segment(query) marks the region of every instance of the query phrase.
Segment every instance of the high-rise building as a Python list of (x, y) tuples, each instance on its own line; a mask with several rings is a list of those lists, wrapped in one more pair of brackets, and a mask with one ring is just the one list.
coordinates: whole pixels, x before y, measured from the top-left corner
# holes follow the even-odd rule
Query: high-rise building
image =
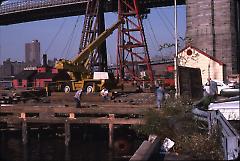
[(38, 40), (34, 40), (30, 43), (26, 43), (25, 46), (25, 61), (27, 65), (33, 66), (37, 66), (41, 64), (40, 59), (40, 42)]

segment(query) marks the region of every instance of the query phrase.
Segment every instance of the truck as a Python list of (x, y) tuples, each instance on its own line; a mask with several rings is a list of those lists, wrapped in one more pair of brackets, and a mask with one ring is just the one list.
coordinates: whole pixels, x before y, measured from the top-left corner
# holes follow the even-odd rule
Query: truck
[(81, 89), (82, 89), (88, 93), (102, 90), (104, 88), (102, 87), (110, 88), (114, 85), (116, 84), (113, 73), (107, 71), (106, 73), (105, 71), (99, 72), (93, 72), (93, 71), (89, 65), (91, 62), (91, 54), (93, 50), (100, 46), (103, 41), (107, 39), (107, 37), (111, 35), (115, 29), (124, 22), (123, 20), (118, 20), (117, 22), (103, 32), (93, 41), (85, 48), (81, 51), (75, 59), (71, 61), (72, 60), (59, 59), (61, 60), (56, 61), (55, 66), (56, 69), (61, 72), (65, 72), (69, 75), (69, 79), (59, 79), (54, 82), (56, 87), (58, 91), (65, 91), (63, 92), (68, 93), (71, 91), (75, 91)]

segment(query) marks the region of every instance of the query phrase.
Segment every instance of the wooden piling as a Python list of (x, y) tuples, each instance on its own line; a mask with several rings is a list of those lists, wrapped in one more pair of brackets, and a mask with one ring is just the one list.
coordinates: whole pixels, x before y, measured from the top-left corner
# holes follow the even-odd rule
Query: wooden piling
[(65, 125), (64, 123), (65, 127), (65, 145), (68, 146), (71, 138), (70, 127), (70, 125), (68, 121), (66, 119)]
[(75, 114), (73, 113), (69, 113), (69, 119), (76, 119), (75, 116)]
[[(71, 124), (100, 124), (109, 125), (109, 148), (113, 148), (114, 130), (114, 124), (122, 125), (145, 124), (143, 118), (127, 118), (117, 117), (121, 114), (130, 115), (130, 114), (141, 115), (147, 109), (143, 108), (135, 108), (128, 105), (124, 107), (117, 105), (117, 107), (113, 106), (99, 107), (84, 108), (80, 109), (74, 108), (68, 107), (70, 108), (63, 108), (48, 106), (15, 106), (1, 107), (0, 115), (0, 120), (8, 124), (17, 123), (21, 124), (22, 132), (22, 140), (25, 145), (27, 142), (27, 124), (60, 124), (64, 126), (65, 134), (65, 145), (68, 146), (70, 139), (71, 132), (70, 130)], [(80, 114), (78, 113), (84, 114), (84, 118), (80, 116), (76, 117), (75, 114)], [(103, 114), (109, 117), (102, 117)], [(68, 115), (70, 117), (64, 117)]]
[(26, 144), (27, 142), (27, 126), (26, 119), (23, 119), (22, 124), (22, 140), (23, 144)]
[(20, 118), (25, 119), (26, 118), (26, 114), (24, 113), (20, 113)]
[[(109, 148), (112, 149), (113, 145), (113, 138), (114, 133), (113, 129), (114, 131), (114, 126), (112, 122), (110, 122), (109, 125)], [(112, 120), (114, 119), (115, 115), (113, 114), (109, 114), (109, 119)]]

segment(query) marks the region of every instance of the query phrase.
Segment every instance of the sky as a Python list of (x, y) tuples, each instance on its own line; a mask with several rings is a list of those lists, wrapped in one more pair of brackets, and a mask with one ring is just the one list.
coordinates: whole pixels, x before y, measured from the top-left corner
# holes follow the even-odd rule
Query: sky
[[(23, 23), (4, 26), (0, 26), (0, 65), (5, 60), (9, 58), (13, 61), (25, 61), (25, 43), (29, 43), (33, 40), (38, 40), (41, 45), (41, 54), (48, 54), (48, 59), (61, 58), (73, 60), (78, 52), (84, 17), (85, 16), (74, 16), (72, 17), (68, 17)], [(163, 7), (151, 9), (150, 14), (148, 14), (147, 19), (143, 19), (143, 23), (150, 56), (151, 57), (167, 55), (174, 52), (174, 48), (159, 51), (160, 45), (167, 43), (174, 43), (174, 7)], [(186, 26), (186, 5), (182, 5), (177, 7), (178, 22), (177, 20), (178, 37), (185, 38)], [(108, 62), (115, 64), (117, 29), (114, 33), (107, 38), (107, 42)], [(117, 21), (117, 13), (105, 13), (105, 24), (107, 29), (109, 27)]]

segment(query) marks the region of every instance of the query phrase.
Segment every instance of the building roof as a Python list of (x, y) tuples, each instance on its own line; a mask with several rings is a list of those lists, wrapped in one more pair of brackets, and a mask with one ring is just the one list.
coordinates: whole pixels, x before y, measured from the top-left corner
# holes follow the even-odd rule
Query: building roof
[(221, 65), (223, 65), (225, 64), (221, 61), (212, 56), (201, 50), (197, 48), (190, 45), (187, 46), (178, 52), (179, 53), (180, 53), (189, 48), (190, 48), (197, 51), (199, 53), (205, 56), (218, 63)]
[(36, 70), (23, 70), (23, 71), (16, 75), (15, 78), (16, 79), (29, 79), (34, 76), (37, 72)]

